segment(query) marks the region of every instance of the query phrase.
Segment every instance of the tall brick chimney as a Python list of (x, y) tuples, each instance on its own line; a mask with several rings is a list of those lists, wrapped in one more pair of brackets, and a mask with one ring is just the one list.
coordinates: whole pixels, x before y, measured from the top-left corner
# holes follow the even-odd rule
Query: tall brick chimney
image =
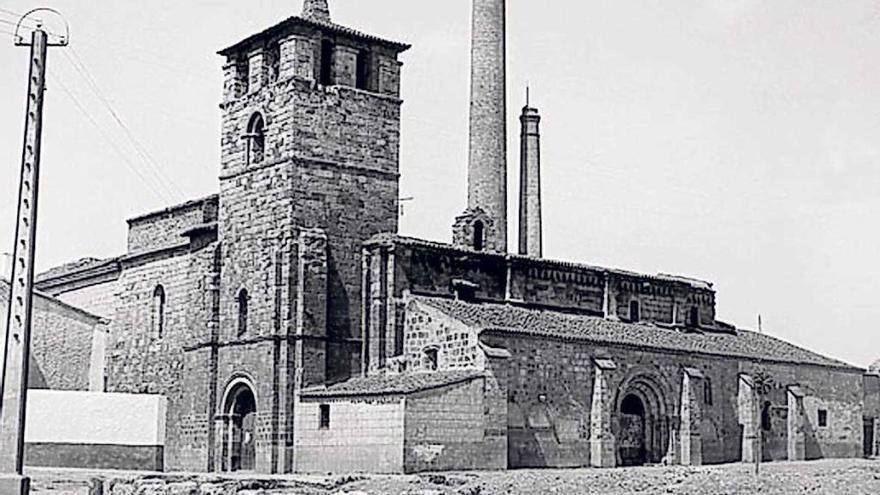
[(316, 21), (330, 23), (331, 21), (330, 13), (328, 4), (328, 0), (304, 0), (302, 15), (303, 18)]
[(541, 189), (540, 152), (540, 137), (539, 126), (541, 118), (538, 109), (530, 107), (527, 95), (527, 101), (520, 117), (521, 127), (519, 216), (519, 254), (537, 257), (542, 257), (542, 212)]
[(474, 211), (482, 209), (493, 225), (491, 229), (487, 229), (485, 244), (495, 251), (507, 252), (507, 189), (506, 120), (506, 0), (473, 0), (470, 123), (470, 145), (468, 175), (468, 209)]

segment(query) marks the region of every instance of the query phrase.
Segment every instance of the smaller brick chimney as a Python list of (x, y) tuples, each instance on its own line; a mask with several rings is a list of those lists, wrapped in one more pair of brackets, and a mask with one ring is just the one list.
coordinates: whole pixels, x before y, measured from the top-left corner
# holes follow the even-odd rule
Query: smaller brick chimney
[(315, 21), (329, 23), (331, 22), (331, 18), (328, 4), (328, 0), (304, 0), (302, 15), (303, 18)]

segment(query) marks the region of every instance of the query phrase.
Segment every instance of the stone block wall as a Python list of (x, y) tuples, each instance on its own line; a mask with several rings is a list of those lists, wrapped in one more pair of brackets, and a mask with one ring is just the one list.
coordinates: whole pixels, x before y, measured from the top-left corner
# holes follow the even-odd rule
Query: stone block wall
[[(31, 341), (31, 373), (29, 379), (29, 387), (43, 389), (81, 391), (89, 390), (92, 367), (92, 349), (96, 332), (105, 332), (102, 319), (44, 295), (37, 293), (34, 298)], [(0, 312), (4, 319), (8, 309), (9, 286), (7, 282), (0, 280)]]
[[(861, 457), (863, 447), (863, 411), (864, 385), (862, 375), (856, 371), (836, 370), (821, 367), (747, 362), (743, 361), (740, 366), (740, 372), (748, 374), (763, 370), (773, 378), (773, 388), (763, 400), (771, 402), (771, 430), (764, 444), (764, 458), (787, 459), (786, 449), (787, 435), (783, 436), (779, 433), (785, 430), (787, 422), (787, 406), (788, 400), (786, 387), (790, 384), (797, 384), (803, 391), (805, 459)], [(819, 426), (819, 410), (827, 411), (827, 426)]]
[(406, 306), (405, 326), (403, 331), (405, 336), (403, 353), (398, 359), (402, 364), (398, 367), (407, 371), (430, 371), (423, 352), (427, 349), (438, 349), (438, 371), (459, 368), (484, 368), (486, 364), (485, 355), (479, 347), (477, 332), (458, 321), (449, 318), (440, 311), (414, 301)]
[[(119, 280), (120, 293), (118, 306), (111, 324), (107, 350), (108, 392), (160, 394), (169, 398), (167, 425), (171, 440), (166, 447), (166, 466), (173, 470), (180, 466), (178, 446), (175, 440), (183, 402), (184, 348), (193, 343), (189, 315), (192, 293), (198, 290), (198, 281), (190, 275), (190, 253), (177, 254), (168, 253), (150, 261), (125, 266)], [(165, 290), (165, 322), (161, 339), (154, 328), (154, 291), (160, 284)]]
[(130, 253), (157, 249), (186, 243), (186, 239), (182, 237), (184, 231), (195, 226), (216, 221), (217, 217), (217, 195), (195, 200), (189, 202), (135, 218), (129, 220), (128, 249)]
[(406, 472), (472, 469), (504, 469), (506, 465), (505, 453), (507, 441), (506, 431), (492, 424), (492, 411), (486, 399), (486, 384), (483, 378), (464, 383), (413, 394), (407, 397), (406, 406), (404, 464)]

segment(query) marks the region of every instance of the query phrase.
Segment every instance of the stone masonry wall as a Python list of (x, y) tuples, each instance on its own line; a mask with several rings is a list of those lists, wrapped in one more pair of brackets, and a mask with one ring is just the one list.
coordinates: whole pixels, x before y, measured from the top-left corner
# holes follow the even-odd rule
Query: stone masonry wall
[[(124, 267), (119, 280), (120, 294), (119, 303), (111, 324), (107, 352), (108, 392), (158, 394), (166, 396), (169, 400), (167, 427), (169, 441), (166, 447), (166, 466), (171, 470), (179, 467), (177, 435), (183, 392), (183, 349), (192, 342), (187, 316), (192, 294), (198, 282), (189, 276), (190, 255), (186, 254), (168, 255), (147, 263)], [(155, 330), (153, 296), (157, 285), (163, 286), (166, 298), (164, 331), (161, 339)]]
[(476, 469), (502, 469), (506, 467), (505, 450), (507, 433), (491, 424), (491, 411), (484, 397), (486, 386), (484, 379), (477, 379), (468, 382), (413, 394), (407, 397), (406, 406), (404, 462), (406, 472)]
[(186, 241), (181, 235), (186, 229), (199, 225), (215, 221), (217, 217), (217, 196), (211, 196), (207, 198), (192, 201), (160, 211), (129, 220), (128, 245), (128, 252), (136, 252), (146, 250), (153, 250), (158, 248), (178, 245)]
[[(89, 390), (89, 375), (91, 360), (92, 343), (96, 331), (103, 331), (103, 326), (99, 318), (44, 296), (37, 294), (34, 301), (31, 341), (31, 360), (32, 364), (29, 387), (57, 390), (68, 390), (85, 391)], [(9, 285), (4, 281), (0, 281), (0, 314), (7, 315)]]
[[(771, 412), (781, 411), (786, 404), (785, 387), (790, 384), (798, 384), (805, 393), (803, 403), (805, 420), (804, 429), (806, 459), (841, 457), (861, 457), (863, 445), (863, 380), (860, 373), (837, 371), (815, 367), (741, 362), (740, 372), (749, 374), (762, 369), (773, 378), (774, 384), (770, 394), (764, 399), (771, 402)], [(783, 458), (779, 447), (775, 448), (765, 442), (765, 457), (776, 452), (771, 458)], [(827, 426), (819, 426), (819, 410), (827, 411)]]
[[(376, 372), (391, 360), (399, 362), (404, 350), (405, 293), (455, 296), (455, 284), (464, 281), (475, 285), (473, 299), (488, 301), (509, 301), (556, 309), (575, 310), (589, 314), (610, 316), (627, 321), (630, 317), (630, 301), (639, 301), (640, 320), (671, 324), (686, 325), (690, 307), (698, 308), (701, 326), (715, 325), (715, 299), (713, 290), (695, 287), (683, 282), (609, 272), (598, 268), (519, 257), (506, 257), (490, 253), (481, 253), (425, 243), (377, 239), (366, 245), (363, 262), (368, 269), (360, 283), (369, 290), (362, 300), (369, 313), (360, 325), (364, 328), (369, 372)], [(606, 301), (606, 287), (610, 294)]]

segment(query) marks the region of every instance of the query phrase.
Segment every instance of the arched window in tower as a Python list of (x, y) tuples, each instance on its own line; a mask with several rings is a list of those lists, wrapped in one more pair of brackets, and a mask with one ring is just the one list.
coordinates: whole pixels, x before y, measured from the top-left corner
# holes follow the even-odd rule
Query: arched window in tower
[(703, 382), (704, 388), (704, 403), (709, 406), (713, 405), (714, 401), (712, 383), (710, 378), (706, 377)]
[(473, 247), (475, 251), (482, 251), (484, 247), (485, 227), (482, 221), (476, 221), (473, 226)]
[(630, 321), (634, 322), (638, 322), (641, 318), (639, 301), (635, 300), (630, 301), (629, 314)]
[(263, 117), (259, 112), (252, 114), (247, 127), (247, 133), (245, 137), (247, 142), (247, 157), (248, 165), (262, 162), (264, 157), (265, 149), (265, 125)]
[(157, 285), (153, 291), (152, 304), (152, 330), (154, 335), (159, 339), (163, 338), (165, 327), (165, 316), (166, 296), (164, 288), (162, 285)]
[(248, 320), (248, 293), (246, 289), (241, 289), (238, 294), (237, 299), (237, 313), (238, 317), (237, 330), (238, 336), (242, 336), (247, 332)]

